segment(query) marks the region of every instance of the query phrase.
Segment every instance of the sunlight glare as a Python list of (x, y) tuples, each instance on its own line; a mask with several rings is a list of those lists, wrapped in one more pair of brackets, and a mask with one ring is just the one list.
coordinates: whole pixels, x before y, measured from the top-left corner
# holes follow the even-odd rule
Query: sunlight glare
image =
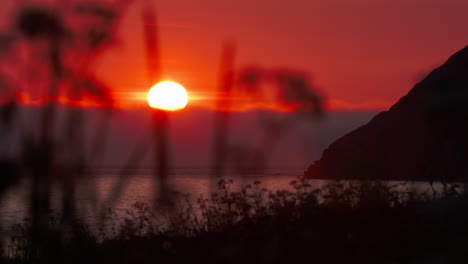
[(147, 97), (148, 103), (150, 107), (159, 109), (163, 110), (174, 111), (182, 109), (187, 105), (189, 98), (186, 89), (181, 85), (177, 83), (169, 81), (165, 81), (157, 84), (152, 87), (149, 92)]

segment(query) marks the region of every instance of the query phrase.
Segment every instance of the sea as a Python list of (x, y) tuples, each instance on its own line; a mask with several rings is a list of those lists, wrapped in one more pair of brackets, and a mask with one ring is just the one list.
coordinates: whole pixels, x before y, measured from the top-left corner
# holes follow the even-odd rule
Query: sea
[[(134, 207), (135, 203), (140, 202), (151, 205), (158, 189), (158, 181), (154, 178), (152, 170), (136, 170), (124, 176), (120, 176), (119, 170), (106, 169), (94, 171), (91, 175), (82, 179), (77, 179), (75, 200), (79, 217), (91, 225), (95, 224), (99, 216), (107, 209), (111, 209), (117, 219), (125, 219)], [(8, 232), (14, 224), (28, 222), (28, 207), (30, 199), (31, 182), (27, 179), (23, 179), (19, 184), (9, 189), (0, 200), (0, 233)], [(215, 185), (208, 169), (181, 168), (172, 170), (169, 176), (169, 182), (171, 190), (194, 201), (198, 198), (207, 196), (212, 192)], [(239, 191), (242, 185), (252, 184), (256, 181), (260, 182), (260, 187), (272, 192), (279, 190), (293, 190), (291, 182), (304, 175), (303, 169), (289, 168), (277, 168), (267, 170), (261, 174), (240, 175), (233, 173), (227, 173), (223, 179), (232, 179), (231, 191)], [(62, 197), (60, 183), (53, 183), (50, 199), (52, 212), (60, 212)], [(417, 182), (405, 187), (417, 192), (430, 191), (429, 182)], [(310, 180), (311, 188), (322, 186), (328, 182), (325, 180)], [(440, 184), (437, 188), (441, 188)]]
[[(90, 176), (76, 180), (76, 191), (75, 200), (80, 218), (92, 224), (105, 207), (111, 207), (117, 218), (124, 218), (137, 202), (152, 204), (158, 188), (158, 181), (154, 178), (152, 170), (136, 170), (124, 176), (120, 176), (120, 171), (112, 169), (95, 170)], [(208, 169), (198, 168), (182, 168), (172, 170), (169, 176), (169, 184), (171, 191), (185, 197), (189, 196), (194, 200), (202, 196), (206, 197), (212, 192), (215, 185)], [(28, 207), (30, 199), (31, 181), (23, 178), (20, 183), (6, 191), (0, 199), (0, 224), (1, 230), (7, 230), (14, 224), (28, 221)], [(242, 185), (251, 184), (258, 180), (261, 187), (271, 191), (292, 189), (290, 182), (303, 175), (303, 169), (281, 169), (270, 169), (261, 174), (240, 175), (233, 173), (227, 173), (222, 179), (232, 179), (231, 191), (235, 191), (240, 189)], [(53, 183), (51, 190), (50, 200), (52, 213), (60, 211), (62, 198), (61, 187), (60, 183)]]

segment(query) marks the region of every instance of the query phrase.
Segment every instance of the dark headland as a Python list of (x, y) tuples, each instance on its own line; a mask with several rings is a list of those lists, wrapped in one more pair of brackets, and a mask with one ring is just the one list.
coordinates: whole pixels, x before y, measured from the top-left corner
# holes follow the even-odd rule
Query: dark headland
[(387, 111), (382, 112), (375, 116), (368, 124), (364, 125), (340, 138), (330, 145), (323, 153), (321, 159), (313, 163), (305, 172), (305, 176), (309, 178), (342, 179), (414, 180), (434, 180), (457, 181), (468, 179), (468, 46), (453, 55), (441, 66), (434, 70)]

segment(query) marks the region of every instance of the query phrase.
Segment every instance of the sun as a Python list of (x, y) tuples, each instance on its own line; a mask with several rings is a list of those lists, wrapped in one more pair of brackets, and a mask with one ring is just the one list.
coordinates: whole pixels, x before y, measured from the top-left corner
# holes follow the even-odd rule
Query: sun
[(163, 110), (174, 111), (182, 109), (187, 105), (189, 98), (186, 89), (181, 85), (177, 83), (169, 81), (165, 81), (157, 84), (152, 87), (149, 92), (147, 97), (148, 103), (150, 107), (159, 109)]

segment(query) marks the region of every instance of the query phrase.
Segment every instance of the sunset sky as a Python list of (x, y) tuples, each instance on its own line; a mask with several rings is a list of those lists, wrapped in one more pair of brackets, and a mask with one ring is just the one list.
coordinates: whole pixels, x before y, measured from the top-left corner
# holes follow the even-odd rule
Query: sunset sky
[[(203, 95), (208, 98), (215, 88), (222, 44), (228, 38), (237, 44), (236, 67), (255, 65), (266, 68), (285, 67), (309, 72), (314, 83), (327, 98), (332, 109), (358, 110), (387, 108), (409, 91), (416, 82), (431, 70), (442, 63), (452, 54), (468, 44), (468, 20), (466, 16), (468, 2), (463, 0), (375, 0), (326, 0), (258, 1), (172, 0), (168, 1), (154, 1), (158, 16), (164, 78), (179, 82), (185, 86), (192, 95)], [(142, 3), (136, 0), (126, 12), (119, 31), (119, 43), (103, 56), (97, 68), (100, 75), (118, 91), (146, 91), (148, 85), (142, 31), (141, 13)]]
[[(468, 44), (468, 20), (466, 16), (468, 2), (463, 0), (346, 0), (255, 0), (222, 1), (214, 0), (172, 0), (168, 1), (152, 1), (158, 16), (158, 27), (161, 50), (163, 78), (181, 83), (188, 89), (193, 98), (205, 98), (201, 101), (193, 101), (192, 105), (206, 106), (214, 96), (222, 45), (226, 39), (236, 43), (237, 51), (235, 61), (236, 69), (251, 65), (268, 69), (275, 68), (284, 68), (309, 72), (314, 84), (327, 99), (331, 109), (354, 110), (385, 109), (408, 92), (417, 81), (435, 67), (441, 64), (452, 54)], [(130, 101), (136, 99), (127, 92), (146, 93), (149, 88), (144, 45), (142, 14), (144, 0), (133, 0), (126, 11), (118, 28), (117, 44), (103, 53), (94, 69), (114, 90), (116, 97)], [(0, 27), (5, 30), (11, 23), (11, 17), (18, 2), (9, 0), (3, 4)], [(51, 0), (25, 1), (23, 3), (46, 2), (55, 2)], [(136, 94), (143, 103), (143, 94)]]
[[(174, 115), (171, 124), (175, 161), (177, 165), (209, 164), (211, 138), (212, 114), (208, 109), (213, 106), (223, 43), (228, 39), (236, 45), (235, 67), (239, 69), (251, 65), (267, 69), (290, 69), (309, 73), (314, 87), (327, 99), (328, 109), (335, 112), (321, 123), (300, 124), (278, 147), (285, 151), (272, 158), (286, 166), (305, 167), (320, 156), (321, 151), (334, 140), (368, 121), (378, 111), (385, 110), (403, 96), (425, 75), (445, 61), (448, 57), (468, 44), (468, 20), (466, 16), (468, 1), (464, 0), (280, 0), (244, 0), (230, 1), (208, 0), (171, 0), (153, 2), (157, 15), (163, 79), (177, 82), (186, 87), (191, 98), (187, 108)], [(110, 86), (116, 99), (127, 107), (116, 120), (110, 136), (114, 142), (120, 142), (110, 146), (113, 158), (120, 155), (116, 160), (123, 161), (132, 147), (149, 127), (150, 121), (146, 95), (151, 85), (148, 80), (146, 53), (144, 44), (143, 27), (142, 18), (143, 0), (136, 0), (129, 5), (118, 28), (116, 45), (103, 52), (92, 70)], [(233, 128), (233, 141), (243, 142), (242, 137), (255, 137), (259, 130), (255, 112), (238, 114), (239, 126)], [(8, 0), (0, 11), (1, 29), (6, 30), (11, 24), (11, 17), (14, 13), (16, 1)], [(191, 137), (185, 137), (187, 131), (191, 131)]]

